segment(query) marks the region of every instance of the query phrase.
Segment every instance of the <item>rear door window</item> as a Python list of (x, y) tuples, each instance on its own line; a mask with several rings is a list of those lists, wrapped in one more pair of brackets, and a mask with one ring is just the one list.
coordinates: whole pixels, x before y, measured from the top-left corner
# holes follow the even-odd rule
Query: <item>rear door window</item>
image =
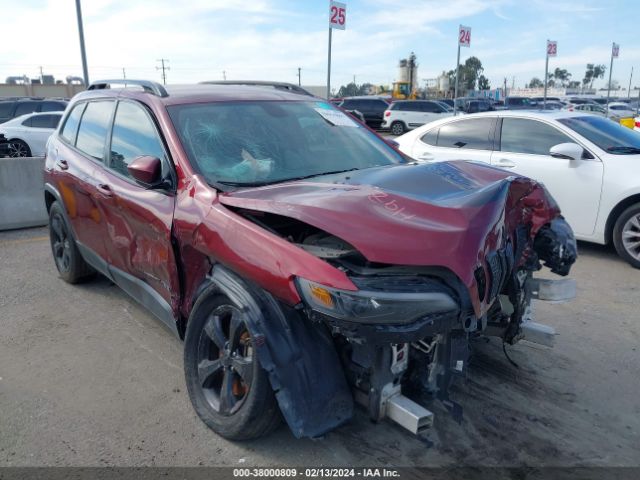
[(105, 154), (106, 139), (114, 107), (114, 101), (96, 101), (88, 103), (81, 120), (76, 141), (76, 147), (83, 152), (96, 159), (102, 161)]
[(129, 102), (120, 102), (117, 107), (112, 134), (109, 167), (122, 175), (130, 177), (127, 167), (138, 156), (149, 156), (156, 157), (162, 160), (165, 156), (163, 146), (152, 120), (142, 107)]
[(66, 104), (62, 102), (44, 101), (46, 102), (42, 102), (41, 109), (40, 111), (43, 112), (64, 111), (66, 107)]
[(448, 148), (458, 148), (484, 150), (492, 150), (493, 146), (493, 135), (495, 119), (491, 118), (478, 118), (466, 120), (458, 121), (440, 126), (437, 142), (437, 146)]
[(437, 104), (433, 102), (421, 102), (420, 109), (422, 112), (431, 113), (439, 113), (443, 111), (443, 109)]
[(16, 117), (27, 114), (32, 113), (37, 111), (38, 103), (36, 102), (28, 101), (26, 102), (18, 102), (14, 115)]
[(501, 142), (500, 151), (507, 152), (540, 155), (549, 155), (550, 148), (558, 144), (565, 143), (570, 143), (574, 141), (556, 128), (540, 121), (520, 118), (503, 118), (501, 134)]
[(4, 118), (9, 117), (11, 116), (11, 112), (13, 108), (14, 104), (14, 102), (0, 102), (0, 118)]

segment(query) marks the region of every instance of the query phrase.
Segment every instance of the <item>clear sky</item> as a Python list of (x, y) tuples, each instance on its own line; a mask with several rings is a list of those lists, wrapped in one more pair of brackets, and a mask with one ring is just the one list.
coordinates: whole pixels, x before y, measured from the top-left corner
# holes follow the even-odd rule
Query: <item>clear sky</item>
[[(418, 58), (420, 79), (432, 78), (456, 65), (457, 27), (461, 23), (472, 27), (471, 49), (462, 48), (462, 60), (473, 54), (481, 60), (493, 87), (499, 86), (505, 77), (522, 87), (534, 76), (543, 77), (546, 38), (558, 40), (558, 57), (550, 59), (550, 71), (557, 67), (569, 69), (575, 80), (582, 80), (587, 62), (609, 65), (612, 40), (620, 44), (620, 58), (614, 61), (613, 77), (626, 89), (632, 65), (635, 69), (633, 86), (640, 85), (640, 0), (344, 0), (347, 5), (347, 31), (334, 30), (332, 82), (335, 86), (351, 81), (355, 74), (357, 83), (387, 84), (395, 79), (398, 60), (414, 51)], [(323, 85), (326, 79), (328, 0), (82, 0), (90, 78), (122, 77), (122, 67), (128, 77), (160, 79), (156, 59), (169, 58), (168, 83), (183, 83), (222, 78), (224, 70), (228, 79), (266, 79), (297, 82), (297, 68), (302, 67), (302, 84)], [(39, 67), (59, 78), (81, 74), (81, 68), (74, 0), (0, 0), (3, 23), (4, 46), (0, 54), (0, 80), (9, 75), (39, 76)], [(606, 79), (597, 82), (596, 86), (604, 86)]]

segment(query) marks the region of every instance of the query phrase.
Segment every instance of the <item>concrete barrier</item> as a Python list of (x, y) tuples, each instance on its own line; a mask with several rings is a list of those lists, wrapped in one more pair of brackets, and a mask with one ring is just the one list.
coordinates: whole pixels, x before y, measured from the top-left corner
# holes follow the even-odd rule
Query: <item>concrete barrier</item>
[(44, 185), (43, 178), (44, 158), (0, 158), (0, 230), (4, 230), (28, 227), (46, 225), (48, 220), (44, 198)]

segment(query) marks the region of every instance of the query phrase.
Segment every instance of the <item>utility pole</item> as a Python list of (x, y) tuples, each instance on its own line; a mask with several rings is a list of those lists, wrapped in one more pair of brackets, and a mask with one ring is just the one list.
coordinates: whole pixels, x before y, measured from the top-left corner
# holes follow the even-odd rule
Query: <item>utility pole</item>
[(227, 79), (226, 75), (226, 71), (224, 69), (222, 72), (223, 76), (223, 80), (226, 81)]
[(507, 77), (504, 77), (504, 101), (506, 106), (506, 100), (508, 96), (507, 91)]
[(160, 67), (156, 66), (156, 70), (161, 70), (162, 72), (162, 76), (163, 84), (166, 85), (166, 70), (170, 70), (169, 66), (164, 64), (166, 63), (170, 63), (168, 59), (167, 59), (162, 58), (157, 60), (157, 62), (161, 62), (161, 66)]
[(301, 86), (301, 67), (298, 67), (298, 85)]
[(40, 80), (41, 84), (44, 84), (43, 75), (43, 67), (41, 66), (39, 67), (40, 75)]
[(631, 97), (631, 87), (633, 75), (633, 65), (631, 68), (631, 72), (630, 77), (628, 91), (628, 99), (632, 98)]
[(126, 74), (124, 66), (122, 69), (123, 79), (126, 79)]
[(85, 46), (84, 37), (83, 25), (80, 0), (76, 0), (76, 8), (79, 38), (83, 70), (83, 74), (84, 78), (85, 86), (89, 86), (89, 79), (87, 62)]
[(610, 65), (609, 78), (607, 92), (607, 103), (606, 112), (607, 118), (609, 111), (609, 105), (611, 85), (612, 75), (613, 60), (618, 57), (619, 51), (619, 46), (613, 41), (612, 47)]

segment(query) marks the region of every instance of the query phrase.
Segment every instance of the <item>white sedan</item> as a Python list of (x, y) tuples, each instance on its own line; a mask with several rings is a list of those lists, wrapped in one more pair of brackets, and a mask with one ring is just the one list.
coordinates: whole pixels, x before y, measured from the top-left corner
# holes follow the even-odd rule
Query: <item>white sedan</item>
[(420, 161), (469, 160), (484, 162), (541, 181), (555, 198), (578, 239), (603, 244), (613, 242), (620, 256), (636, 268), (640, 268), (640, 134), (603, 117), (576, 112), (499, 111), (475, 114), (471, 116), (445, 119), (430, 123), (395, 139), (401, 151)]
[(612, 118), (618, 119), (625, 118), (632, 118), (636, 116), (636, 112), (629, 104), (622, 102), (612, 102), (608, 104), (609, 117)]
[(4, 123), (0, 124), (0, 134), (4, 134), (9, 142), (9, 155), (12, 157), (37, 157), (44, 156), (46, 143), (51, 134), (54, 132), (62, 116), (63, 112), (51, 112), (49, 113), (33, 113), (20, 116)]

